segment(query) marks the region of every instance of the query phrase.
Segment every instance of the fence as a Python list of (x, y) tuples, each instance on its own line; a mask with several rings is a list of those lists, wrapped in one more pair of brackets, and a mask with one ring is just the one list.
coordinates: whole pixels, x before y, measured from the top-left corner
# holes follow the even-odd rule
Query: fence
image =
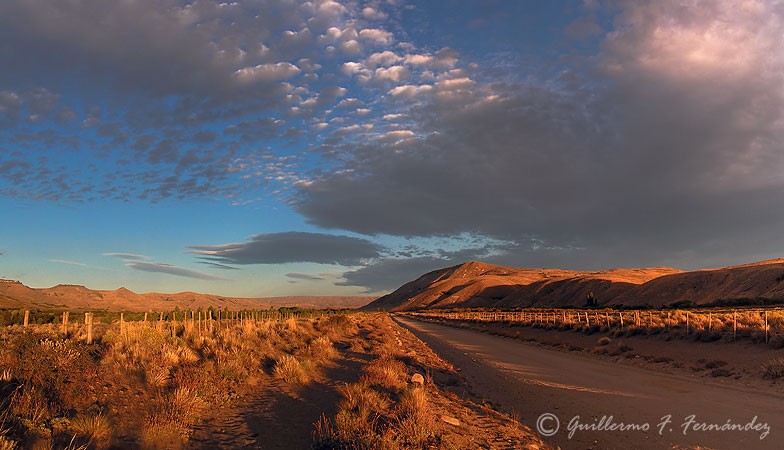
[[(100, 324), (118, 324), (121, 334), (128, 329), (128, 323), (144, 324), (162, 331), (170, 330), (173, 334), (179, 326), (183, 331), (200, 333), (233, 326), (243, 327), (247, 324), (274, 321), (282, 322), (294, 318), (311, 318), (343, 313), (341, 310), (241, 310), (235, 311), (210, 308), (206, 310), (180, 310), (153, 312), (100, 312), (97, 323), (95, 312), (85, 312), (81, 324), (78, 319), (72, 319), (69, 311), (57, 312), (48, 312), (24, 310), (23, 317), (20, 310), (12, 313), (9, 327), (20, 325), (25, 330), (35, 325), (49, 325), (55, 327), (64, 336), (77, 336), (89, 343), (93, 342), (95, 328)], [(17, 315), (21, 320), (15, 321)]]
[(784, 333), (784, 308), (715, 309), (689, 310), (639, 310), (629, 311), (585, 309), (555, 309), (532, 308), (512, 311), (464, 310), (458, 311), (436, 310), (406, 313), (406, 315), (427, 320), (440, 320), (452, 322), (497, 323), (521, 326), (529, 326), (564, 329), (597, 328), (607, 331), (643, 330), (647, 332), (674, 332), (687, 335), (698, 333), (711, 335), (718, 338), (731, 336), (732, 340), (744, 337), (763, 337), (766, 343), (776, 334)]

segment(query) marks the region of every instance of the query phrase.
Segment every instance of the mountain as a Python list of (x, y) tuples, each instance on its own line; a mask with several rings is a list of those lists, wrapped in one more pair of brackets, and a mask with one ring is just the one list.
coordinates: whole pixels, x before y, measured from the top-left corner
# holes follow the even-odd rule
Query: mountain
[(588, 293), (593, 293), (599, 305), (662, 306), (680, 302), (688, 302), (699, 305), (753, 299), (784, 300), (784, 258), (736, 266), (687, 272), (665, 267), (620, 269), (593, 272), (540, 268), (512, 268), (477, 262), (471, 262), (430, 272), (365, 306), (364, 310), (387, 310), (396, 311), (432, 308), (481, 307), (585, 306)]
[(97, 309), (115, 311), (153, 311), (168, 310), (177, 307), (184, 309), (206, 308), (211, 306), (216, 308), (243, 309), (263, 309), (282, 307), (327, 308), (356, 308), (362, 306), (375, 299), (375, 297), (347, 296), (301, 296), (254, 298), (236, 298), (190, 292), (170, 294), (158, 293), (135, 293), (125, 288), (114, 290), (93, 290), (79, 285), (59, 285), (49, 288), (38, 289), (29, 287), (16, 280), (0, 280), (0, 308), (70, 309), (81, 310)]
[(689, 302), (700, 305), (705, 304), (757, 299), (778, 301), (784, 299), (784, 259), (776, 259), (741, 265), (722, 268), (701, 270), (660, 277), (635, 287), (616, 297), (612, 303), (631, 305), (653, 305), (672, 304), (678, 302)]

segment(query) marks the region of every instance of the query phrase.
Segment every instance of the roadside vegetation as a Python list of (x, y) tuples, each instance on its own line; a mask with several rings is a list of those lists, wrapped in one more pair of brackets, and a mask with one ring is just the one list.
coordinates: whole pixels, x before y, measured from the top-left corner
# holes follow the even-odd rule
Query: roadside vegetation
[[(6, 326), (0, 330), (0, 450), (27, 449), (81, 449), (136, 448), (149, 449), (216, 448), (203, 440), (204, 426), (250, 398), (300, 398), (300, 392), (337, 392), (297, 429), (313, 432), (298, 441), (318, 449), (387, 449), (474, 448), (477, 442), (491, 449), (499, 443), (515, 442), (515, 448), (546, 448), (530, 430), (507, 415), (473, 403), (444, 389), (459, 383), (457, 372), (414, 336), (394, 323), (387, 314), (328, 314), (306, 311), (271, 314), (224, 312), (220, 321), (211, 312), (147, 316), (106, 315), (83, 321), (68, 320), (59, 312), (50, 323)], [(271, 427), (285, 426), (289, 412), (280, 411)], [(195, 448), (193, 439), (198, 429), (199, 441)], [(268, 404), (270, 411), (279, 407), (274, 403)]]
[(784, 348), (784, 309), (776, 308), (727, 309), (723, 308), (625, 310), (607, 309), (581, 309), (529, 308), (516, 310), (435, 310), (420, 312), (402, 313), (421, 320), (460, 324), (489, 324), (563, 331), (571, 330), (587, 334), (606, 333), (612, 337), (644, 335), (660, 335), (670, 339), (684, 339), (707, 342), (721, 341), (728, 342), (746, 340), (756, 343), (765, 343), (776, 349)]
[[(784, 378), (784, 359), (776, 352), (784, 347), (784, 310), (777, 308), (758, 308), (736, 309), (716, 308), (628, 310), (587, 308), (583, 309), (528, 308), (515, 310), (493, 310), (483, 309), (461, 310), (436, 310), (402, 313), (415, 319), (514, 337), (525, 335), (524, 328), (531, 329), (531, 333), (550, 332), (579, 333), (584, 339), (596, 334), (594, 344), (574, 342), (579, 340), (564, 337), (562, 343), (556, 345), (571, 351), (590, 351), (595, 354), (632, 360), (639, 359), (655, 364), (668, 364), (676, 368), (685, 368), (694, 373), (706, 374), (713, 378), (739, 378), (747, 374), (772, 381)], [(634, 348), (643, 342), (629, 338), (645, 338), (649, 341), (711, 343), (719, 345), (734, 343), (752, 346), (762, 352), (769, 352), (768, 360), (746, 370), (741, 362), (729, 368), (727, 361), (696, 358), (692, 361), (677, 360), (666, 355), (647, 355)]]
[(351, 352), (366, 359), (357, 382), (344, 384), (340, 389), (341, 399), (334, 417), (323, 416), (316, 424), (314, 449), (440, 449), (495, 448), (541, 449), (548, 448), (529, 428), (516, 421), (514, 417), (472, 402), (449, 391), (448, 387), (459, 385), (459, 377), (453, 367), (438, 357), (432, 350), (406, 330), (398, 326), (385, 314), (373, 314), (359, 324), (361, 340), (354, 340)]
[(228, 321), (207, 320), (195, 321), (119, 322), (95, 325), (93, 343), (86, 343), (84, 327), (63, 333), (61, 324), (6, 327), (0, 335), (0, 449), (29, 448), (43, 449), (62, 448), (104, 449), (110, 446), (140, 446), (144, 448), (176, 448), (187, 442), (193, 428), (211, 409), (229, 404), (273, 376), (292, 385), (307, 383), (334, 356), (333, 339), (340, 339), (351, 331), (346, 318), (341, 316), (298, 318), (290, 314), (286, 320), (259, 319), (251, 317)]

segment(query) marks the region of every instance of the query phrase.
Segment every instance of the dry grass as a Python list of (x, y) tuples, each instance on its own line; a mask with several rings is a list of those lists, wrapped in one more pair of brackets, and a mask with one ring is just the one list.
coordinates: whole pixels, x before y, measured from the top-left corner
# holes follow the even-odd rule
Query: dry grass
[(387, 449), (430, 448), (438, 439), (440, 431), (436, 417), (430, 406), (427, 392), (424, 387), (407, 383), (410, 369), (398, 358), (400, 343), (388, 317), (376, 316), (362, 326), (368, 331), (367, 340), (377, 357), (365, 365), (359, 382), (343, 386), (338, 390), (343, 398), (338, 405), (338, 410), (333, 420), (323, 416), (315, 425), (314, 437), (316, 449)]
[[(307, 383), (316, 376), (321, 367), (337, 356), (333, 343), (342, 333), (357, 329), (351, 318), (300, 319), (291, 317), (282, 322), (276, 320), (232, 322), (202, 324), (201, 330), (191, 322), (126, 322), (121, 330), (119, 323), (95, 325), (93, 345), (76, 340), (84, 334), (72, 333), (73, 339), (64, 339), (55, 326), (13, 327), (0, 332), (0, 424), (7, 426), (6, 434), (0, 433), (0, 448), (28, 448), (35, 443), (54, 448), (80, 448), (99, 449), (117, 445), (114, 435), (133, 436), (142, 448), (170, 448), (186, 444), (194, 425), (205, 418), (211, 409), (231, 403), (253, 387), (258, 390), (259, 380), (269, 376), (264, 361), (277, 361), (273, 374), (295, 384)], [(269, 390), (271, 384), (260, 384)]]
[[(784, 348), (784, 308), (732, 308), (716, 307), (693, 309), (652, 309), (632, 311), (623, 311), (608, 309), (596, 310), (533, 308), (520, 311), (490, 312), (482, 310), (462, 311), (428, 311), (424, 313), (412, 313), (415, 317), (423, 320), (462, 324), (501, 324), (507, 326), (527, 326), (550, 330), (576, 330), (587, 334), (608, 333), (614, 337), (641, 335), (661, 335), (667, 338), (698, 340), (703, 342), (745, 340), (757, 343), (766, 343), (774, 348)], [(766, 337), (766, 312), (767, 316), (767, 342)]]
[(112, 437), (113, 429), (109, 421), (104, 415), (96, 414), (97, 415), (79, 416), (71, 420), (71, 425), (74, 435), (74, 441), (78, 441), (90, 448), (101, 449), (108, 448)]
[(784, 377), (784, 357), (778, 357), (764, 364), (762, 368), (764, 378), (776, 379)]
[(309, 382), (311, 378), (301, 362), (295, 357), (291, 355), (285, 355), (276, 362), (274, 369), (274, 375), (285, 382), (292, 384), (304, 384)]
[(378, 386), (394, 390), (400, 390), (406, 385), (407, 371), (405, 364), (398, 360), (386, 356), (381, 358), (376, 359), (366, 366), (364, 370), (363, 381), (372, 386)]
[(312, 358), (320, 360), (327, 360), (332, 359), (338, 354), (332, 342), (328, 336), (320, 336), (310, 341), (308, 348), (308, 355)]

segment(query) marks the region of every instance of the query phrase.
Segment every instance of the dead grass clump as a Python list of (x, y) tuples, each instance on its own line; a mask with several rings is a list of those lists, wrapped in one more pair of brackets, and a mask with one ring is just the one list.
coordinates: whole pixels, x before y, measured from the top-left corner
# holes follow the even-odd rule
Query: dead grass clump
[(404, 415), (398, 418), (395, 424), (388, 428), (385, 434), (386, 439), (395, 443), (398, 448), (430, 448), (437, 440), (437, 436), (435, 431), (436, 419), (434, 415), (430, 414), (425, 414), (421, 415)]
[(772, 348), (776, 349), (780, 349), (784, 348), (784, 333), (774, 333), (770, 338), (769, 343)]
[(335, 315), (331, 315), (320, 319), (316, 322), (316, 327), (320, 332), (325, 333), (332, 339), (334, 340), (340, 336), (351, 336), (356, 335), (358, 331), (358, 327), (352, 317), (342, 314)]
[(602, 337), (597, 340), (597, 346), (604, 346), (609, 345), (612, 341), (610, 338), (605, 336), (606, 337)]
[(298, 329), (298, 324), (296, 319), (294, 318), (290, 318), (285, 321), (285, 328), (289, 331), (296, 332)]
[(334, 347), (329, 337), (325, 336), (321, 336), (311, 341), (308, 347), (308, 355), (319, 360), (326, 360), (334, 358), (337, 354), (337, 351)]
[(0, 436), (0, 450), (14, 450), (18, 447), (16, 447), (16, 443), (12, 440), (9, 439), (4, 436)]
[(140, 434), (140, 440), (143, 448), (152, 449), (177, 449), (183, 447), (190, 434), (190, 429), (187, 425), (177, 421), (164, 414), (150, 416), (147, 420)]
[(200, 420), (208, 405), (192, 389), (180, 387), (169, 394), (159, 399), (159, 406), (155, 412), (149, 415), (139, 435), (144, 448), (178, 448), (186, 443), (191, 433), (193, 424)]
[(771, 379), (776, 379), (784, 377), (784, 357), (778, 357), (767, 362), (762, 366), (763, 372), (763, 377)]
[(427, 393), (424, 388), (417, 387), (415, 388), (406, 390), (401, 397), (399, 405), (400, 415), (413, 416), (424, 419), (429, 415), (429, 403)]
[(273, 372), (276, 377), (287, 383), (294, 384), (305, 384), (310, 381), (310, 377), (300, 361), (295, 357), (291, 355), (285, 355), (276, 362)]
[(111, 440), (113, 429), (107, 418), (101, 414), (95, 414), (97, 415), (78, 416), (70, 421), (72, 429), (75, 435), (73, 442), (90, 448), (99, 449), (103, 449), (108, 448)]
[(348, 384), (337, 389), (344, 398), (338, 405), (339, 411), (349, 411), (357, 414), (362, 420), (366, 420), (374, 414), (381, 414), (389, 408), (389, 401), (380, 393), (361, 383)]
[(197, 422), (207, 407), (207, 404), (198, 396), (196, 392), (186, 387), (177, 387), (167, 398), (167, 408), (172, 416), (176, 417), (182, 422), (186, 424), (192, 424)]
[(144, 372), (145, 376), (145, 380), (152, 386), (158, 388), (166, 386), (169, 380), (171, 372), (170, 368), (156, 364), (151, 364), (150, 366), (146, 367)]
[(406, 367), (401, 361), (387, 357), (383, 357), (372, 361), (364, 369), (365, 373), (362, 378), (363, 381), (370, 385), (383, 387), (394, 390), (400, 390), (406, 386), (406, 379), (407, 371)]

